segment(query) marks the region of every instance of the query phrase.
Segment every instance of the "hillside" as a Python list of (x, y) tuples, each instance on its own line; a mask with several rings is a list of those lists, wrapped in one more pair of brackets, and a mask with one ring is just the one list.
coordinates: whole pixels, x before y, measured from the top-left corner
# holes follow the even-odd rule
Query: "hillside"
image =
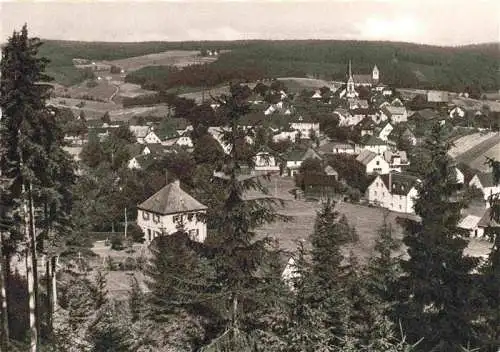
[[(354, 73), (368, 73), (375, 63), (380, 69), (383, 81), (388, 84), (426, 89), (437, 88), (455, 91), (461, 91), (470, 86), (485, 91), (500, 89), (500, 78), (498, 74), (500, 58), (500, 52), (496, 43), (458, 47), (441, 47), (406, 43), (384, 42), (310, 40), (284, 41), (189, 42), (102, 43), (52, 41), (46, 40), (40, 54), (51, 59), (49, 70), (61, 84), (81, 80), (71, 62), (72, 58), (85, 58), (95, 60), (114, 60), (161, 52), (167, 50), (197, 50), (204, 48), (230, 49), (230, 51), (220, 55), (219, 60), (207, 65), (206, 73), (212, 71), (218, 76), (226, 71), (230, 72), (225, 77), (244, 71), (248, 78), (238, 74), (238, 79), (254, 79), (258, 77), (313, 77), (328, 80), (344, 80), (348, 61), (352, 60)], [(162, 86), (155, 82), (150, 82), (149, 86)], [(197, 83), (190, 82), (191, 87)]]

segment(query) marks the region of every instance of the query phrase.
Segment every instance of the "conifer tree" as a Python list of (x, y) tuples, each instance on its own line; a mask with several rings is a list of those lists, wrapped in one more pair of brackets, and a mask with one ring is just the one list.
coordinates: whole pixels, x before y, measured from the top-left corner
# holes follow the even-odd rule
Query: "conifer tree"
[(402, 261), (403, 275), (400, 280), (401, 294), (401, 303), (396, 314), (403, 319), (404, 330), (411, 335), (411, 342), (423, 338), (422, 344), (418, 346), (423, 350), (450, 351), (457, 350), (469, 342), (476, 343), (476, 333), (473, 327), (473, 322), (476, 317), (473, 302), (477, 285), (471, 272), (478, 264), (476, 259), (466, 256), (463, 252), (467, 244), (466, 235), (457, 228), (462, 204), (456, 199), (452, 169), (453, 165), (447, 153), (451, 145), (444, 140), (442, 127), (438, 124), (433, 127), (432, 132), (425, 142), (425, 147), (431, 157), (422, 176), (422, 182), (418, 187), (418, 197), (415, 202), (415, 213), (421, 217), (421, 223), (407, 221), (404, 241), (408, 249), (409, 259)]
[[(220, 106), (218, 110), (224, 123), (222, 139), (227, 148), (228, 152), (223, 161), (221, 170), (213, 180), (224, 193), (211, 222), (215, 234), (211, 240), (211, 248), (214, 252), (213, 261), (216, 275), (215, 280), (219, 285), (220, 289), (218, 296), (223, 308), (220, 312), (222, 320), (227, 327), (222, 331), (204, 348), (208, 350), (222, 350), (228, 346), (241, 350), (253, 348), (252, 339), (249, 334), (252, 324), (249, 320), (249, 312), (255, 312), (270, 303), (265, 295), (268, 286), (261, 269), (270, 248), (268, 238), (260, 239), (256, 237), (255, 229), (261, 225), (274, 221), (279, 218), (286, 219), (277, 214), (275, 207), (283, 203), (268, 195), (268, 191), (262, 184), (259, 177), (252, 175), (245, 175), (242, 171), (244, 165), (253, 170), (255, 153), (246, 140), (254, 137), (255, 128), (242, 128), (239, 120), (251, 110), (247, 99), (251, 92), (248, 86), (232, 85), (229, 95), (223, 95), (215, 100)], [(247, 194), (252, 191), (265, 195), (248, 199)]]

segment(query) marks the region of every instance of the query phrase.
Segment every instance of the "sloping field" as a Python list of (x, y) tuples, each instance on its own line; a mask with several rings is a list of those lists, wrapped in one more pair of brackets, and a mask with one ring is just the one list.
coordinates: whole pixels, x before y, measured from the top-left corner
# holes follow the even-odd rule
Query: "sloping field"
[(283, 82), (288, 89), (292, 91), (299, 91), (303, 89), (311, 89), (315, 90), (325, 86), (330, 87), (333, 83), (325, 80), (307, 78), (285, 77), (282, 78), (278, 78), (278, 80)]
[(481, 141), (465, 151), (465, 152), (458, 154), (455, 158), (457, 162), (462, 162), (467, 164), (472, 167), (482, 171), (489, 171), (489, 167), (485, 164), (486, 160), (486, 157), (494, 158), (500, 161), (500, 133), (494, 133), (487, 139)]
[(209, 63), (218, 59), (215, 57), (199, 57), (199, 51), (174, 50), (145, 55), (110, 61), (102, 61), (103, 63), (118, 66), (128, 72), (134, 71), (147, 66), (167, 66), (169, 65), (178, 67), (182, 67), (194, 64)]
[(472, 148), (488, 140), (496, 135), (497, 133), (491, 132), (486, 134), (476, 133), (464, 136), (454, 141), (454, 145), (449, 152), (449, 155), (454, 158), (468, 151)]

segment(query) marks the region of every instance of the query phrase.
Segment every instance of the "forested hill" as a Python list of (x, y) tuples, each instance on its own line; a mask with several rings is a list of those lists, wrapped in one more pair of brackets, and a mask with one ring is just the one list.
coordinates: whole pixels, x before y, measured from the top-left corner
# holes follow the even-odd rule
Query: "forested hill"
[(354, 73), (369, 73), (374, 64), (380, 68), (383, 82), (400, 86), (426, 88), (440, 88), (459, 92), (471, 85), (484, 91), (500, 89), (500, 77), (499, 72), (500, 56), (499, 43), (494, 43), (453, 47), (443, 47), (406, 43), (384, 42), (314, 40), (278, 41), (266, 41), (172, 42), (114, 43), (73, 42), (44, 40), (45, 44), (40, 50), (41, 54), (52, 60), (51, 69), (71, 66), (71, 59), (75, 57), (102, 60), (118, 59), (169, 50), (226, 49), (231, 51), (221, 55), (218, 61), (209, 65), (216, 72), (227, 70), (232, 72), (245, 71), (251, 80), (257, 76), (276, 77), (284, 76), (315, 77), (326, 79), (344, 79), (348, 60), (352, 60)]

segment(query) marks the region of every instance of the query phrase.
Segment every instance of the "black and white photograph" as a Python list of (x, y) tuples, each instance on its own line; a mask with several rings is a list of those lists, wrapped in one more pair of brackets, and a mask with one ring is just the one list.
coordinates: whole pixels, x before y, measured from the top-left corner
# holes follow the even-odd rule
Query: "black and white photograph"
[(500, 0), (0, 0), (0, 352), (500, 352)]

